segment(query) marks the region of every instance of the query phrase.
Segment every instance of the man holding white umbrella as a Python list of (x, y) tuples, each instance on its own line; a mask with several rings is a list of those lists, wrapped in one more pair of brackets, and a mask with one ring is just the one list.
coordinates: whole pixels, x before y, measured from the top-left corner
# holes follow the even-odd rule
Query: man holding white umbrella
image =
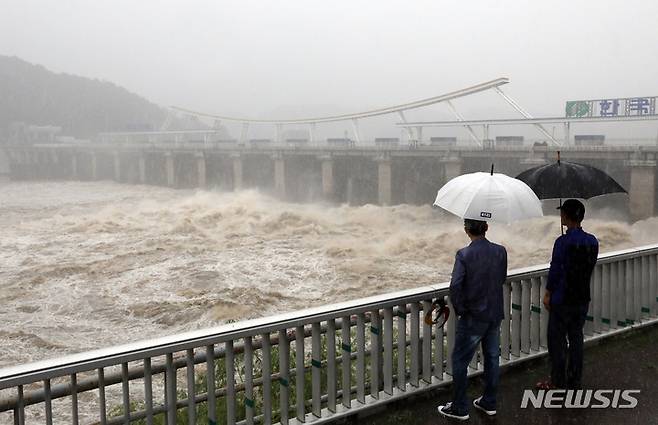
[(453, 388), (453, 401), (437, 409), (442, 415), (457, 419), (468, 420), (469, 404), (466, 397), (467, 382), (467, 369), (480, 341), (483, 349), (485, 390), (483, 396), (473, 401), (473, 405), (489, 415), (496, 415), (496, 394), (499, 372), (499, 330), (501, 321), (504, 317), (503, 306), (503, 286), (507, 273), (507, 252), (503, 246), (488, 241), (485, 236), (488, 227), (487, 222), (467, 219), (464, 222), (464, 229), (472, 243), (457, 252), (450, 285), (450, 296), (454, 312), (459, 317), (456, 328), (455, 344), (452, 356)]
[(500, 324), (504, 316), (503, 287), (507, 274), (507, 253), (505, 248), (486, 239), (488, 224), (482, 219), (508, 223), (516, 220), (542, 216), (540, 201), (528, 186), (520, 181), (501, 174), (493, 174), (493, 165), (490, 173), (475, 173), (463, 175), (451, 180), (439, 190), (435, 204), (464, 219), (464, 229), (472, 243), (457, 252), (450, 285), (450, 298), (455, 312), (458, 317), (454, 348), (452, 353), (453, 401), (438, 407), (439, 413), (444, 416), (461, 420), (469, 419), (469, 404), (466, 395), (468, 366), (479, 344), (482, 343), (484, 362), (484, 373), (485, 387), (483, 395), (472, 402), (474, 406), (488, 415), (496, 415), (496, 394), (499, 378), (500, 341), (499, 336)]

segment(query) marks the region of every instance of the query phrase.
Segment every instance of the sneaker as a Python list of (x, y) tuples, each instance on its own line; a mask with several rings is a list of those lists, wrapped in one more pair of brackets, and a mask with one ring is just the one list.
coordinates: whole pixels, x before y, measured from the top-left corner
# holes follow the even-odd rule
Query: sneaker
[(482, 396), (472, 401), (473, 402), (473, 406), (490, 416), (496, 415), (496, 410), (487, 409), (480, 404), (482, 397)]
[(468, 413), (464, 414), (460, 414), (455, 411), (453, 407), (451, 402), (449, 402), (445, 405), (441, 405), (437, 407), (438, 412), (442, 415), (446, 417), (464, 421), (469, 419)]

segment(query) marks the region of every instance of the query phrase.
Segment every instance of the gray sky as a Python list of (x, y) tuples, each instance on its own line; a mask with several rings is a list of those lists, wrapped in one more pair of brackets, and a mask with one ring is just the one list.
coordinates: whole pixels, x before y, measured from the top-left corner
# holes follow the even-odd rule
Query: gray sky
[[(512, 83), (502, 88), (536, 116), (562, 115), (565, 100), (658, 95), (658, 2), (650, 1), (412, 1), (295, 1), (164, 1), (2, 0), (0, 7), (0, 54), (14, 55), (56, 71), (109, 80), (162, 105), (175, 105), (212, 113), (271, 118), (349, 112), (425, 98), (503, 76), (510, 78)], [(491, 93), (458, 103), (469, 119), (516, 114)], [(451, 119), (443, 106), (410, 115), (411, 119)]]

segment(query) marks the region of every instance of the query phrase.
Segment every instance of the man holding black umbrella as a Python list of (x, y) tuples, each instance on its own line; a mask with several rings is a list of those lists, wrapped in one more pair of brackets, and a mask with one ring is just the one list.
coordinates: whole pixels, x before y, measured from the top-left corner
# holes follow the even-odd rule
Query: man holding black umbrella
[(585, 212), (585, 207), (579, 200), (569, 199), (560, 206), (562, 225), (567, 227), (566, 234), (557, 238), (554, 245), (546, 290), (543, 301), (544, 306), (550, 311), (547, 335), (549, 355), (551, 364), (551, 381), (539, 382), (537, 387), (541, 389), (563, 388), (578, 389), (581, 385), (583, 362), (583, 329), (587, 314), (590, 298), (590, 279), (597, 260), (599, 246), (596, 237), (583, 231), (581, 225)]

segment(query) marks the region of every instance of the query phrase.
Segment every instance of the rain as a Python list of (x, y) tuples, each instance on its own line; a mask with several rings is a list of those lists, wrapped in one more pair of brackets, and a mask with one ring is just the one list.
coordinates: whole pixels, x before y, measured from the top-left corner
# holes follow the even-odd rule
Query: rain
[[(441, 201), (441, 187), (469, 173), (526, 182), (533, 191), (502, 220), (478, 204), (476, 216), (490, 221), (487, 238), (507, 248), (509, 270), (548, 264), (555, 239), (563, 233), (558, 207), (566, 197), (583, 199), (587, 211), (583, 227), (598, 238), (601, 254), (658, 243), (657, 195), (658, 101), (657, 3), (642, 1), (528, 2), (274, 1), (31, 1), (5, 0), (0, 7), (0, 346), (0, 369), (131, 343), (451, 281), (456, 251), (469, 244), (462, 219), (476, 219), (454, 205), (472, 194), (473, 180)], [(542, 167), (556, 167), (559, 159), (562, 169), (543, 181), (554, 182), (560, 172), (564, 181), (543, 197), (527, 175)], [(586, 184), (575, 178), (570, 166), (598, 170)], [(602, 190), (584, 193), (581, 187), (605, 180)]]

